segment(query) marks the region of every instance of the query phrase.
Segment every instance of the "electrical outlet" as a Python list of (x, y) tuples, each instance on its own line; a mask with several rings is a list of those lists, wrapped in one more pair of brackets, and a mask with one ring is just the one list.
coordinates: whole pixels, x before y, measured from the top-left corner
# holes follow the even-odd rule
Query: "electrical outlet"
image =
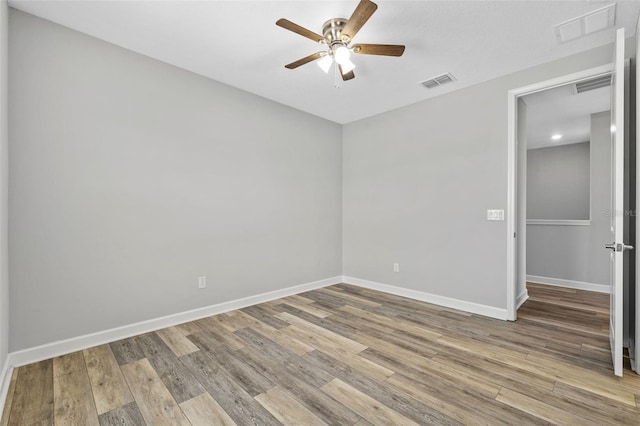
[(198, 282), (198, 287), (199, 289), (203, 289), (206, 288), (206, 276), (201, 276), (203, 277), (199, 277)]
[(399, 263), (394, 263), (393, 266), (393, 271), (395, 272), (399, 272), (400, 270), (400, 268)]

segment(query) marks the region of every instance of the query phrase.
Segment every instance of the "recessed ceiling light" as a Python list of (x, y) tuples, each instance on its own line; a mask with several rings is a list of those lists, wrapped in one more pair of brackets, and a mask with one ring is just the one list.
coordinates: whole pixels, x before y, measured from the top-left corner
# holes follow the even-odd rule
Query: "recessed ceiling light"
[(555, 141), (562, 139), (563, 136), (560, 134), (555, 134), (551, 136), (551, 139)]

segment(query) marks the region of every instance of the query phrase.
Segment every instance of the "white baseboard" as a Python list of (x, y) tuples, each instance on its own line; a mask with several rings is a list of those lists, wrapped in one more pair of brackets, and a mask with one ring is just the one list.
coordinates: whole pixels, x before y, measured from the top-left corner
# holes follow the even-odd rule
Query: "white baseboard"
[(93, 333), (50, 343), (10, 353), (7, 361), (10, 366), (16, 367), (32, 363), (126, 338), (218, 314), (262, 303), (284, 297), (340, 283), (343, 281), (341, 275), (331, 278), (299, 285), (231, 301), (153, 319), (133, 324)]
[(5, 362), (0, 371), (0, 419), (2, 418), (3, 412), (7, 397), (13, 371), (13, 367), (9, 363), (8, 357)]
[(563, 287), (575, 289), (591, 291), (610, 294), (610, 286), (606, 285), (562, 279), (529, 275), (526, 276), (526, 277), (527, 282), (542, 284), (546, 285)]
[(507, 310), (490, 306), (442, 296), (381, 283), (370, 281), (348, 276), (343, 276), (343, 282), (345, 283), (409, 298), (463, 311), (503, 320), (507, 320)]
[[(346, 276), (337, 276), (331, 278), (294, 286), (283, 289), (170, 315), (111, 329), (54, 342), (10, 353), (2, 371), (1, 392), (0, 397), (6, 397), (12, 368), (48, 359), (80, 350), (191, 321), (296, 294), (336, 284), (341, 282), (426, 302), (467, 312), (503, 320), (507, 320), (507, 310), (490, 306), (385, 284)], [(524, 293), (518, 297), (518, 306), (526, 300), (528, 295)]]
[(525, 289), (518, 297), (516, 301), (516, 311), (529, 297), (527, 289), (525, 287)]

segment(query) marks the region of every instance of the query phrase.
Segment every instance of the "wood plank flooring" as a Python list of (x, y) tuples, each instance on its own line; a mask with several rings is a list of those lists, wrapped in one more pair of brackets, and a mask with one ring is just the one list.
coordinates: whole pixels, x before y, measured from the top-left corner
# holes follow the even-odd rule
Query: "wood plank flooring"
[(529, 284), (530, 299), (520, 308), (517, 322), (504, 322), (349, 285), (338, 285), (187, 323), (18, 368), (14, 372), (0, 426), (17, 425), (333, 425), (487, 425), (559, 424), (578, 425), (640, 425), (640, 377), (629, 370), (628, 359), (623, 379), (613, 376), (608, 343), (608, 295)]

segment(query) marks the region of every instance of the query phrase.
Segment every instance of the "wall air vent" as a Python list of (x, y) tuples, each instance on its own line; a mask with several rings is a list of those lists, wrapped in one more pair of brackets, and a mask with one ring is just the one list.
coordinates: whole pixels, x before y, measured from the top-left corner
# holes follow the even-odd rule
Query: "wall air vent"
[(431, 78), (420, 83), (423, 86), (428, 89), (432, 89), (451, 82), (455, 80), (453, 76), (449, 73), (444, 73), (446, 74), (439, 75)]
[(591, 79), (579, 82), (575, 84), (576, 95), (577, 94), (596, 89), (609, 86), (611, 85), (611, 75), (604, 75)]

